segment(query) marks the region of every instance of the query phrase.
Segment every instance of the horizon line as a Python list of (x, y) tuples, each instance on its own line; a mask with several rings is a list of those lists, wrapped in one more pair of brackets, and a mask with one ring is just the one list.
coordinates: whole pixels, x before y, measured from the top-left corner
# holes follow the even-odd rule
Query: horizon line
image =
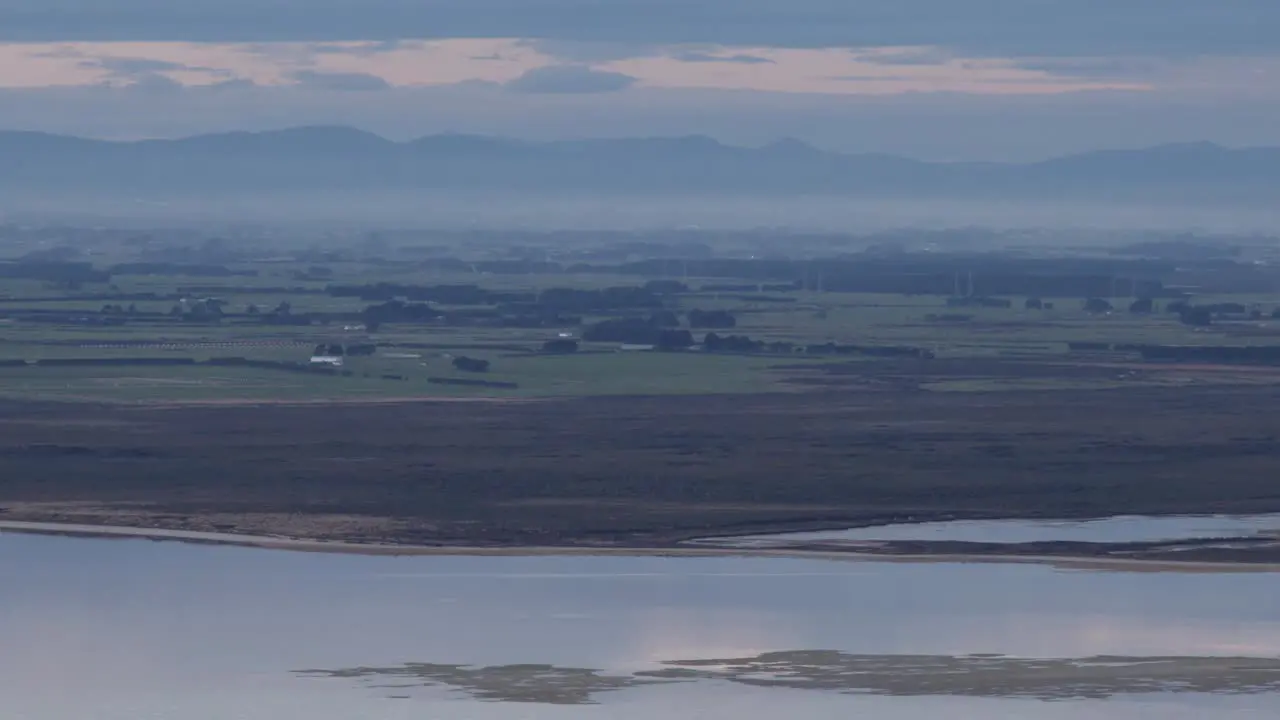
[(1046, 156), (1038, 160), (1018, 161), (980, 160), (949, 161), (927, 160), (903, 154), (880, 151), (849, 152), (828, 149), (793, 136), (785, 136), (757, 145), (727, 143), (707, 133), (655, 135), (592, 136), (573, 138), (539, 139), (522, 138), (506, 135), (450, 131), (422, 134), (399, 140), (354, 125), (317, 123), (284, 126), (254, 130), (224, 130), (165, 136), (150, 136), (131, 138), (106, 138), (25, 128), (0, 128), (0, 135), (29, 135), (116, 145), (136, 145), (148, 143), (165, 143), (217, 137), (279, 135), (304, 131), (346, 132), (376, 139), (391, 145), (407, 146), (425, 140), (448, 138), (479, 140), (533, 146), (548, 146), (583, 143), (686, 141), (709, 142), (723, 148), (758, 152), (789, 144), (829, 155), (844, 157), (876, 157), (900, 159), (931, 165), (1031, 165), (1054, 160), (1105, 153), (1145, 152), (1174, 149), (1198, 148), (1229, 152), (1242, 152), (1280, 150), (1280, 145), (1234, 146), (1207, 140), (1192, 140), (1135, 147), (1106, 146), (1088, 150)]

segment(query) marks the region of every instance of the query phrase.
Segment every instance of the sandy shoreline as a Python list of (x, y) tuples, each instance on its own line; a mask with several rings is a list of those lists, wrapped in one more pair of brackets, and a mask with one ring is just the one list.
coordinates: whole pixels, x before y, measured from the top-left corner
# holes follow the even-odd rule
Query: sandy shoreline
[(1280, 563), (1180, 561), (1112, 558), (1010, 555), (890, 555), (867, 552), (794, 548), (635, 547), (495, 546), (426, 546), (362, 543), (261, 535), (247, 535), (117, 526), (14, 521), (0, 521), (0, 535), (7, 533), (105, 539), (139, 539), (288, 551), (389, 556), (599, 556), (636, 557), (757, 557), (859, 562), (1002, 564), (1045, 564), (1064, 569), (1136, 572), (1280, 572)]

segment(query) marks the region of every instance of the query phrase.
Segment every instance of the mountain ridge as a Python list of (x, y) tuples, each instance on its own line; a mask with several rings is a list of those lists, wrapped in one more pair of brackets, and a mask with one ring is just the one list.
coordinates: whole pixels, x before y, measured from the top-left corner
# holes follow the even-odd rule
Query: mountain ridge
[(954, 198), (1143, 198), (1148, 199), (1229, 198), (1280, 199), (1280, 147), (1230, 148), (1206, 142), (1154, 145), (1146, 148), (1099, 150), (1025, 163), (992, 162), (932, 162), (883, 153), (839, 153), (787, 138), (756, 147), (729, 145), (706, 135), (541, 141), (462, 133), (433, 134), (398, 142), (347, 125), (312, 125), (257, 132), (235, 131), (166, 139), (114, 141), (27, 131), (0, 131), (0, 190), (22, 189), (55, 192), (174, 194), (327, 190), (451, 190), (549, 193), (670, 195), (674, 194)]

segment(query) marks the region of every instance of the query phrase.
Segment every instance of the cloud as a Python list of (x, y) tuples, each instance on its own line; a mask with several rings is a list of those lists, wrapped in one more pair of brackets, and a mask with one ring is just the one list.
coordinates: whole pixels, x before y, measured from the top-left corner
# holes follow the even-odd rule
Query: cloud
[(359, 57), (371, 57), (382, 54), (394, 52), (412, 44), (403, 40), (385, 40), (374, 42), (337, 43), (316, 43), (309, 46), (308, 52), (319, 55), (349, 55)]
[(504, 87), (511, 91), (525, 93), (556, 94), (589, 94), (617, 92), (630, 88), (638, 79), (622, 73), (595, 70), (587, 66), (579, 65), (552, 65), (533, 69), (526, 72), (519, 77), (506, 83)]
[(829, 79), (844, 82), (900, 82), (901, 78), (896, 76), (888, 75), (872, 75), (863, 74), (859, 75), (843, 75), (829, 76)]
[(199, 90), (210, 91), (225, 91), (229, 92), (251, 90), (261, 87), (252, 80), (245, 78), (235, 78), (204, 86)]
[(542, 54), (571, 63), (599, 63), (645, 57), (655, 57), (661, 55), (664, 49), (658, 44), (612, 41), (568, 40), (549, 38), (522, 40), (521, 45)]
[(858, 59), (862, 61), (880, 65), (894, 66), (940, 65), (944, 64), (953, 58), (953, 54), (945, 49), (938, 47), (921, 47), (919, 48), (898, 48), (858, 53)]
[(146, 73), (168, 72), (193, 69), (191, 66), (169, 61), (140, 57), (100, 57), (83, 61), (79, 64), (85, 67), (99, 68), (123, 75), (134, 75)]
[(130, 93), (137, 93), (151, 95), (172, 95), (181, 94), (185, 88), (182, 84), (162, 74), (153, 72), (136, 74), (129, 78), (130, 82), (125, 86), (124, 90)]
[(697, 51), (685, 51), (675, 54), (674, 58), (683, 62), (704, 63), (764, 64), (774, 64), (774, 60), (764, 57), (746, 54), (720, 55)]
[(57, 59), (76, 59), (88, 57), (83, 51), (71, 45), (63, 45), (49, 50), (32, 53), (34, 57)]
[(229, 77), (233, 74), (226, 70), (143, 57), (111, 57), (105, 56), (84, 60), (79, 64), (83, 67), (105, 70), (114, 78), (128, 79), (174, 72), (191, 72), (207, 74), (223, 77)]
[(617, 0), (278, 0), (269, 4), (249, 0), (0, 0), (0, 41), (71, 40), (327, 41), (457, 37), (543, 38), (548, 40), (641, 45), (699, 44), (786, 47), (941, 46), (964, 54), (994, 56), (1062, 56), (1252, 54), (1280, 53), (1280, 2), (1271, 0), (859, 0)]
[(1023, 69), (1043, 71), (1055, 75), (1095, 78), (1125, 78), (1150, 77), (1165, 69), (1164, 64), (1150, 58), (1113, 57), (1115, 58), (1024, 58), (1016, 61), (1016, 66)]
[(195, 73), (221, 79), (233, 78), (234, 74), (226, 70), (187, 64), (160, 59), (141, 57), (109, 56), (89, 56), (82, 54), (73, 54), (69, 51), (61, 56), (69, 58), (83, 57), (77, 64), (82, 68), (104, 71), (107, 80), (131, 85), (156, 91), (167, 91), (181, 85), (167, 74), (171, 73)]
[(379, 91), (388, 89), (392, 86), (381, 77), (365, 73), (325, 72), (309, 70), (301, 70), (290, 73), (289, 78), (297, 84), (318, 89), (340, 91)]

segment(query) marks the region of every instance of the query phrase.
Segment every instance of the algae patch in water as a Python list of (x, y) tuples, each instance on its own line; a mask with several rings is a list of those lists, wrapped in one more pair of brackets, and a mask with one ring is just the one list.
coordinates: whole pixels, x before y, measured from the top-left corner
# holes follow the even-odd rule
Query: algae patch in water
[(598, 694), (655, 684), (720, 681), (760, 687), (878, 695), (999, 697), (1056, 700), (1083, 698), (1104, 699), (1117, 695), (1139, 693), (1225, 693), (1238, 694), (1280, 692), (1280, 658), (1178, 657), (1136, 657), (1102, 656), (1073, 659), (1034, 659), (987, 655), (861, 655), (821, 650), (773, 652), (746, 658), (665, 661), (662, 669), (626, 674), (611, 674), (598, 670), (540, 665), (512, 665), (485, 667), (410, 663), (399, 667), (301, 671), (304, 676), (355, 679), (368, 684), (393, 679), (399, 688), (409, 684), (452, 688), (484, 701), (572, 704), (592, 704)]
[(906, 696), (940, 695), (986, 697), (1018, 697), (1048, 700), (1076, 698), (1104, 699), (1119, 694), (1169, 692), (1222, 693), (1256, 693), (1280, 691), (1280, 659), (1197, 657), (1096, 657), (1076, 659), (1033, 659), (986, 655), (956, 656), (910, 655), (856, 655), (830, 651), (797, 651), (765, 654), (751, 658), (677, 661), (666, 663), (670, 668), (638, 675), (661, 678), (720, 679), (755, 686)]
[[(445, 686), (464, 692), (478, 700), (489, 701), (576, 705), (594, 703), (594, 694), (671, 681), (657, 678), (644, 678), (634, 675), (609, 675), (593, 669), (559, 667), (550, 665), (510, 665), (483, 667), (441, 664), (409, 663), (402, 666), (382, 668), (365, 667), (337, 670), (314, 670), (300, 671), (303, 676), (358, 679), (377, 687)], [(398, 680), (395, 685), (375, 685), (373, 681)]]

